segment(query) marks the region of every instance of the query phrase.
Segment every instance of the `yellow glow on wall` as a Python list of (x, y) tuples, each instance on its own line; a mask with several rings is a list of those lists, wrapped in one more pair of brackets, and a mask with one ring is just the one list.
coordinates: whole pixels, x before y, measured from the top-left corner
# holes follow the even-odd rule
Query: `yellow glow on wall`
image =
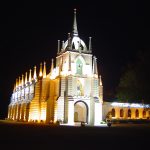
[(45, 121), (46, 119), (46, 102), (42, 102), (41, 105), (41, 115), (40, 120), (41, 120)]

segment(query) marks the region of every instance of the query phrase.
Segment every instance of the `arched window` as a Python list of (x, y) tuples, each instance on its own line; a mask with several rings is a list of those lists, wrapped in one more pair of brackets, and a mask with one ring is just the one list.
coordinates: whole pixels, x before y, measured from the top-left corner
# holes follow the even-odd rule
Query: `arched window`
[(138, 118), (139, 118), (139, 110), (137, 108), (135, 112), (135, 117)]
[(120, 109), (120, 117), (123, 117), (124, 113), (123, 109)]
[(81, 60), (78, 58), (76, 62), (76, 74), (82, 75), (83, 64)]
[(146, 118), (146, 112), (147, 111), (143, 110), (143, 118)]
[(115, 109), (113, 108), (111, 112), (113, 118), (114, 116), (115, 118)]
[(128, 109), (128, 117), (131, 118), (131, 109)]

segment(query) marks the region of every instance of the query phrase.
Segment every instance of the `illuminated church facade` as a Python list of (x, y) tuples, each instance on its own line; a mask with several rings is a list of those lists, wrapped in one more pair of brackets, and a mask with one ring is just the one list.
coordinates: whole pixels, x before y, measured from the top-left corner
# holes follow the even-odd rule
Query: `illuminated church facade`
[(55, 66), (52, 58), (51, 64), (50, 71), (47, 75), (46, 70), (46, 63), (40, 65), (39, 77), (37, 76), (36, 69), (35, 65), (33, 75), (30, 69), (28, 76), (26, 72), (25, 79), (23, 75), (17, 80), (11, 97), (11, 101), (8, 108), (8, 119), (24, 121), (30, 122), (43, 122), (48, 123), (52, 121), (54, 122), (59, 121), (65, 124), (73, 125), (77, 122), (85, 122), (90, 125), (99, 125), (102, 120), (102, 112), (103, 92), (103, 88), (102, 84), (101, 77), (98, 73), (97, 64), (97, 58), (92, 54), (92, 50), (91, 37), (89, 37), (89, 41), (88, 48), (82, 39), (79, 36), (77, 28), (76, 14), (76, 10), (74, 10), (73, 30), (71, 34), (68, 32), (68, 38), (65, 43), (63, 40), (60, 45), (59, 39), (58, 44), (56, 62)]
[(89, 37), (89, 43), (87, 47), (83, 40), (79, 36), (77, 28), (76, 14), (76, 10), (74, 10), (73, 30), (71, 34), (68, 34), (68, 39), (64, 42), (65, 41), (60, 42), (58, 39), (58, 44), (56, 61), (55, 65), (53, 58), (51, 63), (50, 72), (46, 74), (46, 63), (42, 64), (41, 62), (40, 67), (39, 74), (37, 77), (36, 66), (34, 68), (33, 74), (30, 70), (28, 75), (26, 71), (25, 77), (23, 75), (17, 79), (15, 84), (10, 103), (8, 107), (8, 119), (13, 120), (19, 121), (34, 122), (42, 122), (47, 123), (59, 121), (64, 124), (73, 125), (79, 122), (84, 122), (91, 126), (98, 125), (109, 116), (113, 119), (145, 119), (150, 118), (150, 105), (143, 104), (108, 102), (103, 101), (103, 87), (102, 83), (101, 76), (98, 72), (97, 65), (97, 58), (92, 54), (92, 50), (91, 37)]

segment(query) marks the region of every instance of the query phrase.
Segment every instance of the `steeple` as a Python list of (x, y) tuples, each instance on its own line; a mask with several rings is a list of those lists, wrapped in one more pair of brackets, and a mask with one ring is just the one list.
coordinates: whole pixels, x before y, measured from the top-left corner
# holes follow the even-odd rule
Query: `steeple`
[(59, 54), (60, 50), (60, 40), (58, 40), (58, 45), (57, 54)]
[(39, 76), (42, 77), (42, 63), (40, 63), (40, 69)]
[(22, 73), (22, 88), (24, 85), (24, 75)]
[(54, 67), (53, 60), (52, 58), (51, 67), (50, 73), (52, 74), (53, 69)]
[(18, 86), (18, 79), (16, 77), (16, 89)]
[(44, 62), (43, 74), (43, 78), (46, 78), (46, 62)]
[(71, 47), (71, 37), (69, 32), (68, 34), (68, 48), (70, 51)]
[(27, 84), (27, 73), (26, 71), (25, 80), (25, 84)]
[(34, 80), (37, 80), (36, 67), (35, 65), (34, 68), (34, 75), (33, 76)]
[(73, 36), (78, 36), (77, 24), (76, 17), (76, 9), (74, 9), (74, 14), (73, 27), (73, 31), (72, 32)]
[(99, 77), (99, 85), (102, 86), (102, 82), (101, 75)]
[(64, 49), (64, 41), (62, 41), (61, 50), (62, 53)]
[(90, 53), (92, 51), (92, 47), (91, 38), (93, 37), (89, 37), (89, 49)]
[(33, 81), (32, 80), (31, 75), (31, 68), (29, 71), (29, 82)]

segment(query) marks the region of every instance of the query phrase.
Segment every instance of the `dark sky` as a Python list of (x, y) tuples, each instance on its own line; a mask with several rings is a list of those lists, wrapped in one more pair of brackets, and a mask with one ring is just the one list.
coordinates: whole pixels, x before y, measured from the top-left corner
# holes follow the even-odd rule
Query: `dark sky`
[[(6, 116), (7, 106), (9, 103), (11, 94), (16, 78), (27, 71), (35, 65), (39, 68), (40, 61), (41, 62), (47, 61), (47, 71), (50, 71), (50, 66), (51, 58), (55, 58), (57, 51), (57, 40), (67, 40), (67, 33), (72, 31), (73, 15), (73, 9), (77, 8), (77, 19), (79, 35), (86, 43), (88, 46), (88, 37), (92, 35), (92, 41), (93, 53), (98, 59), (98, 70), (102, 75), (104, 87), (104, 93), (108, 93), (114, 91), (119, 82), (122, 69), (130, 62), (134, 62), (136, 54), (139, 50), (150, 49), (150, 40), (149, 5), (141, 1), (93, 1), (88, 2), (83, 0), (82, 2), (74, 1), (70, 2), (56, 1), (56, 3), (46, 2), (41, 1), (29, 2), (18, 1), (6, 2), (1, 3), (0, 32), (0, 59), (1, 63), (0, 72), (0, 117)], [(107, 94), (105, 94), (105, 99), (107, 99)]]

